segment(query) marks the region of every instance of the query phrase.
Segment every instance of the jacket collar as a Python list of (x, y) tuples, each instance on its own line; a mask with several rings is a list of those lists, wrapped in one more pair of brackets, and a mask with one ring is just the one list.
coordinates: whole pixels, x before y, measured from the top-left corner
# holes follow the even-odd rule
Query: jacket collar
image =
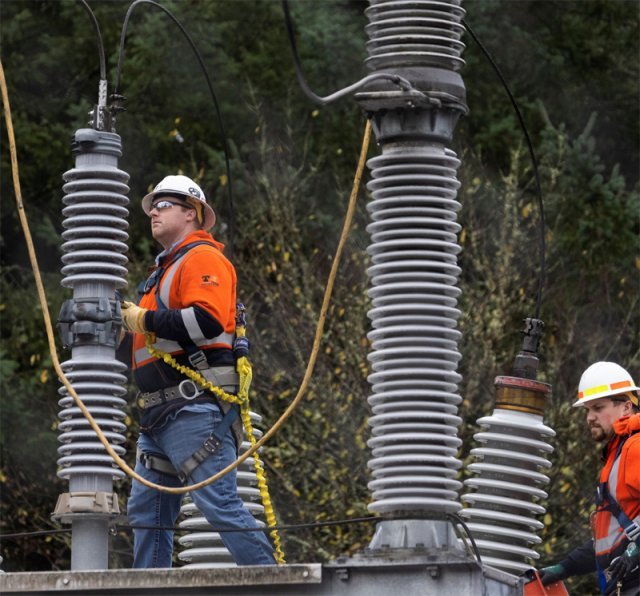
[(223, 244), (215, 240), (209, 232), (202, 230), (196, 230), (188, 234), (168, 248), (162, 251), (156, 258), (156, 266), (161, 266), (172, 259), (176, 252), (181, 248), (187, 244), (198, 241), (205, 241), (210, 243), (222, 252), (224, 248)]

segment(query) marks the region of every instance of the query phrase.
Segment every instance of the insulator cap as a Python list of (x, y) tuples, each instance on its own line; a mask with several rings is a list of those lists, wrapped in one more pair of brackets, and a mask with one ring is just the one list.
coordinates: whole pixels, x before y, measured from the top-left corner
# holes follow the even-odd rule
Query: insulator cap
[(535, 414), (542, 416), (544, 412), (545, 401), (551, 392), (551, 385), (546, 383), (519, 377), (499, 376), (495, 378), (496, 394), (495, 408), (513, 410)]

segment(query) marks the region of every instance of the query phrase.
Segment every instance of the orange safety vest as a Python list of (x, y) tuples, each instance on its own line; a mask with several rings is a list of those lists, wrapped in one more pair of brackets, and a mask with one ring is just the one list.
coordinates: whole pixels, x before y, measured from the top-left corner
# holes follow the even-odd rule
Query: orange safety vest
[(612, 510), (612, 500), (614, 500), (628, 520), (640, 524), (640, 431), (640, 413), (617, 420), (614, 424), (614, 429), (617, 435), (607, 446), (607, 459), (600, 475), (600, 492), (604, 492), (604, 497), (598, 499), (594, 523), (594, 546), (597, 564), (600, 569), (605, 570), (616, 556), (621, 555), (628, 545), (629, 540), (617, 517)]
[[(191, 341), (202, 350), (221, 348), (232, 349), (235, 327), (236, 303), (236, 273), (234, 267), (222, 253), (223, 245), (215, 240), (208, 232), (198, 230), (187, 235), (164, 260), (168, 265), (153, 288), (142, 296), (139, 305), (149, 310), (170, 309), (180, 309), (183, 322), (190, 336)], [(216, 337), (205, 337), (198, 324), (192, 307), (196, 305), (211, 314), (223, 327), (224, 331)], [(135, 333), (133, 337), (132, 369), (136, 370), (156, 360), (146, 348), (144, 335)], [(184, 350), (178, 342), (157, 336), (154, 345), (156, 349), (169, 353), (174, 356), (184, 354)], [(195, 242), (203, 242), (190, 249), (172, 262), (172, 257), (184, 247)]]

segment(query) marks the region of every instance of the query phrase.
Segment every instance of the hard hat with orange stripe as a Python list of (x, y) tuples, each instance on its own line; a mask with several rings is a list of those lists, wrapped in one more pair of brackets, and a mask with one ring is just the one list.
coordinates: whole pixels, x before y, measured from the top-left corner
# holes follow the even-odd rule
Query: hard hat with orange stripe
[(632, 392), (640, 391), (630, 374), (617, 363), (601, 361), (593, 364), (586, 369), (582, 375), (579, 385), (578, 399), (572, 406), (582, 406), (587, 402), (600, 398), (618, 396), (622, 398), (624, 393), (637, 408), (638, 404), (638, 396)]

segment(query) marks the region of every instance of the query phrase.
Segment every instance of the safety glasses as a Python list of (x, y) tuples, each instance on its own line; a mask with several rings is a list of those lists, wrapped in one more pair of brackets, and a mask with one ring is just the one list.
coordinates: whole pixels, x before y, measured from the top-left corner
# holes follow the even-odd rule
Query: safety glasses
[(165, 199), (163, 199), (155, 202), (151, 204), (151, 209), (155, 209), (159, 211), (172, 208), (173, 206), (179, 204)]

